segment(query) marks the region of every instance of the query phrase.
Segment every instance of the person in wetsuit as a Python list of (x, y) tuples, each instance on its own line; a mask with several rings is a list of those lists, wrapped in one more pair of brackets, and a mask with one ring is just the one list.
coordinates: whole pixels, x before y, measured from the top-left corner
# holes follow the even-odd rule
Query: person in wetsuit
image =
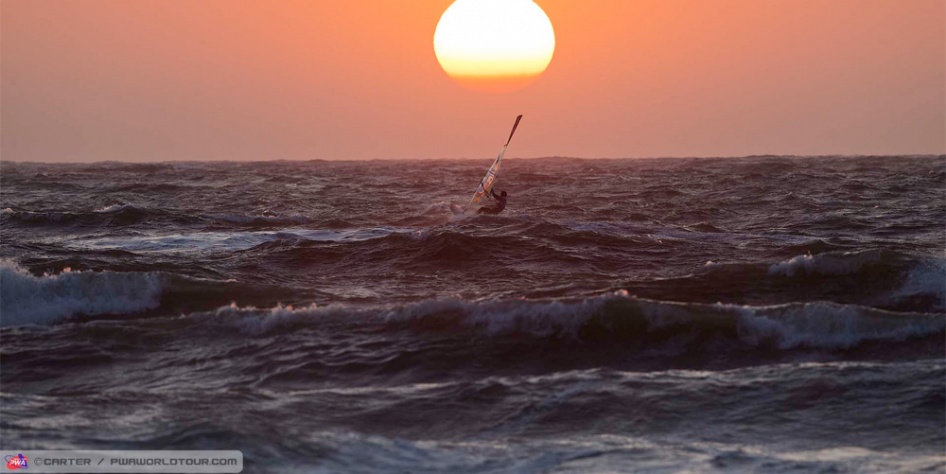
[(497, 200), (497, 203), (492, 207), (481, 207), (477, 212), (477, 214), (498, 214), (503, 211), (506, 206), (507, 202), (507, 195), (506, 191), (501, 191), (500, 195), (496, 195), (493, 190), (491, 190), (489, 196)]

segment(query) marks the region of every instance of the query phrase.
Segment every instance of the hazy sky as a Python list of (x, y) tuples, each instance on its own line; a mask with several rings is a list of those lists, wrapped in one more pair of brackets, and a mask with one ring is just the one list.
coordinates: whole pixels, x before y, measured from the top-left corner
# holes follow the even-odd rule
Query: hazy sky
[(554, 25), (557, 46), (549, 68), (533, 85), (514, 93), (493, 95), (463, 89), (444, 74), (433, 52), (433, 36), (438, 20), (452, 0), (328, 0), (284, 1), (176, 0), (4, 0), (0, 3), (1, 159), (22, 161), (343, 159), (467, 157), (490, 158), (499, 150), (517, 113), (525, 116), (507, 156), (647, 157), (652, 156), (733, 156), (753, 154), (855, 154), (946, 153), (946, 3), (942, 0), (537, 0)]

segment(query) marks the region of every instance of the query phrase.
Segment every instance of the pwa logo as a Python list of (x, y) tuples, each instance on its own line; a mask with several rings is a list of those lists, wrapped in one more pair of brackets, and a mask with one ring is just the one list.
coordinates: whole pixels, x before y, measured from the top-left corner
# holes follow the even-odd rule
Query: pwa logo
[(5, 456), (6, 466), (8, 470), (28, 469), (28, 458), (21, 453), (15, 456), (11, 455)]

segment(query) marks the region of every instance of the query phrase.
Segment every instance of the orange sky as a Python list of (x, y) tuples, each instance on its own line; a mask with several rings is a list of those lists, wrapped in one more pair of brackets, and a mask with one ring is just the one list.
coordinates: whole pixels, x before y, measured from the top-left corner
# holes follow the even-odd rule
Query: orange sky
[(432, 40), (437, 21), (452, 0), (320, 0), (298, 1), (160, 0), (4, 0), (0, 3), (1, 159), (23, 161), (97, 161), (436, 158), (492, 158), (503, 144), (515, 114), (525, 115), (507, 157), (570, 156), (589, 157), (734, 156), (753, 154), (861, 154), (946, 153), (946, 2), (941, 0), (536, 0), (554, 24), (557, 48), (545, 75), (525, 89), (501, 96), (462, 89), (442, 72), (434, 54)]

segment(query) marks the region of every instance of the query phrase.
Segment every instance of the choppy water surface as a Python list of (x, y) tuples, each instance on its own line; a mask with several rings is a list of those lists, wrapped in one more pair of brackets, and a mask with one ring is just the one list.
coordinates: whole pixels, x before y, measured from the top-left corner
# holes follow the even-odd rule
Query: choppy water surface
[(465, 203), (486, 167), (487, 161), (303, 162), (44, 165), (0, 163), (0, 381), (3, 449), (241, 449), (249, 472), (553, 472), (723, 470), (782, 472), (940, 471), (946, 468), (946, 259), (946, 156), (619, 160), (507, 159), (498, 186), (512, 195), (502, 215), (451, 220), (449, 202)]

